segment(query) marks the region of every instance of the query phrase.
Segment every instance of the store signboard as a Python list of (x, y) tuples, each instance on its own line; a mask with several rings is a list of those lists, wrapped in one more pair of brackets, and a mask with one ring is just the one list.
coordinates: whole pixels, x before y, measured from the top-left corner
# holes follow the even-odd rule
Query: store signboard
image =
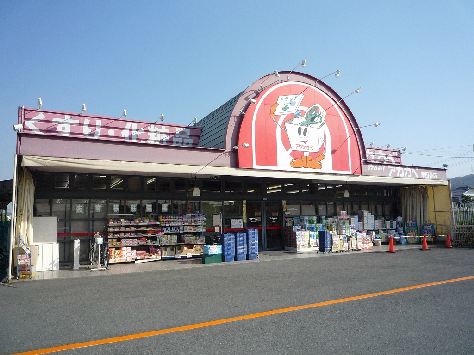
[(403, 178), (421, 179), (438, 180), (447, 180), (446, 170), (442, 169), (424, 168), (420, 167), (408, 166), (399, 166), (379, 164), (367, 164), (362, 166), (363, 175), (378, 176), (386, 177)]
[(100, 116), (91, 116), (83, 114), (47, 111), (24, 108), (22, 117), (22, 110), (19, 110), (20, 120), (23, 124), (22, 133), (26, 134), (39, 135), (57, 136), (65, 138), (78, 138), (96, 140), (102, 140), (160, 145), (164, 145), (184, 147), (197, 147), (201, 131), (201, 127), (195, 127), (167, 124), (160, 124), (147, 122)]
[(300, 82), (284, 81), (265, 89), (255, 98), (256, 102), (247, 107), (240, 128), (238, 142), (240, 146), (247, 142), (250, 146), (245, 149), (238, 149), (238, 155), (239, 167), (244, 168), (280, 170), (302, 172), (313, 172), (351, 174), (361, 175), (361, 154), (355, 120), (349, 117), (340, 105), (331, 97), (314, 86)]
[(380, 148), (366, 148), (366, 152), (367, 162), (370, 163), (395, 164), (400, 165), (402, 164), (401, 157), (401, 150), (395, 150)]

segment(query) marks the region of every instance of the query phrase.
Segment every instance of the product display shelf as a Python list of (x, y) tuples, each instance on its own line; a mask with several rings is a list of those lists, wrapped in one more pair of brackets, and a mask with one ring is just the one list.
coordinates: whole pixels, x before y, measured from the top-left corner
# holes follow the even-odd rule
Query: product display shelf
[(182, 259), (197, 258), (202, 256), (202, 250), (206, 238), (202, 235), (205, 231), (205, 217), (198, 213), (193, 214), (179, 215), (158, 215), (157, 218), (162, 228), (163, 233), (161, 237), (162, 255), (162, 260), (173, 259)]
[(152, 261), (161, 260), (161, 252), (159, 239), (162, 233), (160, 224), (156, 221), (145, 219), (134, 219), (134, 216), (130, 214), (119, 214), (115, 215), (108, 215), (107, 222), (107, 242), (110, 254), (109, 263), (122, 263)]

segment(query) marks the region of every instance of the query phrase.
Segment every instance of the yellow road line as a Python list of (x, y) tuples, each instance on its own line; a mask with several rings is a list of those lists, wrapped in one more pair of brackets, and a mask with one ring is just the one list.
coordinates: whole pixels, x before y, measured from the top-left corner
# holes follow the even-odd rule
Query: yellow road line
[(53, 347), (14, 354), (11, 355), (32, 355), (47, 354), (62, 351), (105, 344), (115, 343), (170, 333), (184, 331), (201, 328), (243, 320), (251, 319), (309, 308), (315, 308), (335, 304), (353, 301), (373, 297), (392, 294), (430, 286), (469, 280), (474, 279), (474, 276), (468, 276), (468, 277), (428, 283), (405, 287), (387, 291), (344, 298), (326, 301), (313, 304), (284, 308), (241, 316), (226, 319), (222, 319), (200, 323), (184, 326), (155, 331), (144, 332), (140, 333), (80, 343), (76, 343)]

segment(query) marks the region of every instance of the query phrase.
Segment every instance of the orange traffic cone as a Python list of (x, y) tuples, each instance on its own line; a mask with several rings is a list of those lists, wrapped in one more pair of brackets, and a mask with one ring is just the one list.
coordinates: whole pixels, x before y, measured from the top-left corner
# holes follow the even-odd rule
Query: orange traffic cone
[(449, 248), (453, 248), (453, 246), (451, 244), (450, 237), (450, 233), (448, 233), (447, 236), (447, 240), (446, 247)]
[(419, 249), (424, 251), (428, 250), (432, 250), (429, 248), (428, 248), (427, 244), (426, 237), (427, 236), (423, 235), (423, 244), (421, 249)]
[(389, 250), (386, 252), (394, 253), (398, 253), (395, 251), (393, 239), (392, 235), (390, 235), (389, 244)]

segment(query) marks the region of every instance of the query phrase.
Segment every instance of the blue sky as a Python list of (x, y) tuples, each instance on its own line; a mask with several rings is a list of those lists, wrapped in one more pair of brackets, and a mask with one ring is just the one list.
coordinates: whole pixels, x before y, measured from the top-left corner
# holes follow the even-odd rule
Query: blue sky
[(127, 118), (155, 122), (162, 113), (167, 123), (189, 124), (196, 117), (200, 119), (261, 77), (276, 70), (291, 70), (304, 58), (307, 66), (297, 70), (320, 78), (340, 68), (340, 78), (329, 77), (324, 80), (343, 97), (361, 86), (363, 91), (345, 100), (361, 126), (382, 122), (379, 127), (368, 127), (363, 130), (364, 141), (375, 146), (408, 147), (401, 161), (407, 165), (438, 167), (448, 164), (448, 178), (474, 173), (474, 132), (474, 111), (471, 106), (474, 92), (474, 6), (473, 0), (425, 1), (205, 1), (142, 1), (89, 1), (12, 1), (0, 0), (0, 140), (2, 144), (0, 180), (12, 179), (16, 137), (11, 125), (17, 122), (17, 106), (36, 107), (38, 97), (42, 98), (44, 110), (79, 112), (84, 102), (89, 114), (119, 117), (126, 108)]

